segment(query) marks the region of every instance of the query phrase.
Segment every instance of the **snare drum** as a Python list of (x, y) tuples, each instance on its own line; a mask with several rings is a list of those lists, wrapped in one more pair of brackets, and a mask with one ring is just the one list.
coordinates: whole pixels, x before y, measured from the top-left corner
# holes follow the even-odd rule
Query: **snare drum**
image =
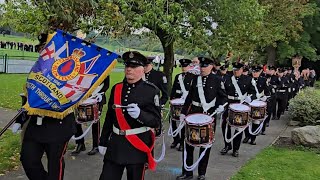
[(230, 126), (246, 126), (249, 122), (250, 107), (246, 105), (238, 103), (234, 103), (229, 105), (228, 120)]
[(257, 100), (253, 100), (249, 105), (251, 107), (251, 111), (250, 115), (251, 119), (256, 120), (263, 120), (266, 115), (266, 113), (267, 103), (262, 101)]
[(192, 114), (187, 116), (185, 119), (186, 125), (186, 129), (185, 134), (186, 132), (186, 138), (185, 140), (189, 145), (197, 147), (203, 147), (207, 145), (212, 144), (214, 139), (215, 134), (214, 129), (214, 118), (209, 116), (209, 115), (197, 113), (196, 114)]
[(174, 99), (170, 101), (171, 106), (170, 108), (172, 120), (177, 121), (181, 120), (180, 119), (181, 110), (182, 110), (184, 102), (185, 102), (185, 100), (180, 98), (176, 98), (178, 99)]
[(79, 105), (77, 113), (77, 123), (79, 123), (79, 124), (88, 122), (93, 121), (98, 121), (99, 119), (99, 106), (97, 100), (93, 99), (87, 99), (80, 105)]

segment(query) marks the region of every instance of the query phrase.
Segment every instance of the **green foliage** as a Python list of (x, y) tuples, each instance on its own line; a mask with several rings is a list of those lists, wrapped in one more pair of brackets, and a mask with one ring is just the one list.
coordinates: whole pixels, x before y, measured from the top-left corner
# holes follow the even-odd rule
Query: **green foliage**
[(231, 178), (233, 180), (279, 180), (300, 179), (304, 179), (313, 180), (319, 179), (320, 173), (320, 163), (319, 165), (320, 156), (316, 152), (304, 150), (291, 150), (283, 148), (268, 147), (260, 153), (253, 159), (249, 161), (246, 165), (242, 167), (238, 173)]
[(301, 125), (316, 125), (316, 121), (320, 119), (320, 90), (317, 90), (313, 88), (307, 88), (302, 91), (294, 98), (290, 100), (289, 107), (289, 113), (292, 119), (293, 120), (301, 122)]

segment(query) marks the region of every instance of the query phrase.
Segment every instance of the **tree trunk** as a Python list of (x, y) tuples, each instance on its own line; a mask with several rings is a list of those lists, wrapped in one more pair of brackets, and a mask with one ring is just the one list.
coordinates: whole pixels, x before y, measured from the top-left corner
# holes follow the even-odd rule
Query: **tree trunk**
[(271, 45), (267, 47), (266, 46), (267, 58), (268, 58), (267, 65), (273, 65), (273, 66), (275, 65), (276, 55), (276, 48)]
[(168, 89), (169, 93), (171, 92), (172, 82), (172, 77), (174, 62), (174, 53), (173, 48), (174, 40), (170, 39), (168, 35), (162, 30), (157, 30), (156, 34), (159, 38), (161, 42), (164, 52), (164, 66), (163, 71), (166, 76), (168, 80)]

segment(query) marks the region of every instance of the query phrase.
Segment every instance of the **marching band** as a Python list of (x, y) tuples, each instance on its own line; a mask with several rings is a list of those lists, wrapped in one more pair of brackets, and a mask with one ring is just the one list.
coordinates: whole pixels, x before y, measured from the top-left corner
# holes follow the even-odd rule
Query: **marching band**
[[(152, 60), (135, 51), (130, 51), (123, 54), (125, 76), (124, 80), (113, 86), (107, 105), (108, 109), (100, 137), (100, 117), (103, 105), (106, 104), (106, 98), (104, 94), (109, 86), (109, 76), (105, 79), (103, 87), (80, 105), (75, 112), (68, 115), (62, 120), (54, 120), (48, 117), (32, 115), (27, 117), (28, 121), (22, 145), (21, 156), (21, 162), (28, 178), (32, 180), (55, 179), (62, 179), (64, 167), (63, 156), (66, 150), (66, 146), (72, 135), (76, 135), (78, 145), (71, 155), (76, 155), (85, 150), (82, 128), (80, 124), (92, 122), (93, 144), (92, 150), (88, 154), (93, 155), (99, 152), (105, 157), (100, 180), (121, 180), (124, 169), (126, 169), (128, 179), (144, 179), (144, 173), (146, 169), (156, 170), (156, 164), (153, 151), (156, 141), (155, 136), (163, 136), (165, 124), (163, 113), (164, 107), (169, 98), (169, 135), (174, 139), (170, 147), (182, 152), (182, 173), (175, 179), (180, 180), (193, 178), (193, 169), (198, 168), (198, 180), (204, 180), (210, 156), (211, 147), (216, 139), (215, 135), (217, 123), (221, 121), (220, 126), (222, 130), (224, 145), (219, 154), (225, 155), (232, 150), (232, 156), (237, 157), (241, 154), (240, 147), (242, 143), (248, 143), (252, 145), (259, 143), (258, 135), (265, 135), (271, 119), (278, 120), (288, 107), (288, 101), (294, 97), (301, 89), (314, 83), (313, 69), (305, 69), (301, 72), (288, 68), (270, 66), (266, 69), (258, 65), (251, 66), (245, 65), (240, 61), (234, 62), (230, 72), (229, 61), (222, 64), (216, 59), (204, 57), (197, 57), (192, 60), (180, 58), (181, 72), (175, 76), (170, 96), (166, 77), (162, 72), (154, 70), (152, 66)], [(43, 152), (47, 153), (49, 167), (47, 171), (40, 165)], [(11, 131), (16, 132), (24, 124), (17, 120)], [(198, 160), (194, 162), (193, 152), (195, 148), (200, 148)], [(245, 132), (245, 137), (243, 140), (243, 132)], [(52, 137), (56, 132), (60, 133)]]

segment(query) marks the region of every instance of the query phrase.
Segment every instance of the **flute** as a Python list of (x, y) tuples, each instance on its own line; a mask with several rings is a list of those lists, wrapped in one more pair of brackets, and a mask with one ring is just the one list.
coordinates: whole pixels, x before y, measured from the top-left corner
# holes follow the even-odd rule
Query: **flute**
[(120, 108), (130, 108), (133, 106), (125, 106), (117, 104), (113, 104), (112, 107), (113, 109)]

